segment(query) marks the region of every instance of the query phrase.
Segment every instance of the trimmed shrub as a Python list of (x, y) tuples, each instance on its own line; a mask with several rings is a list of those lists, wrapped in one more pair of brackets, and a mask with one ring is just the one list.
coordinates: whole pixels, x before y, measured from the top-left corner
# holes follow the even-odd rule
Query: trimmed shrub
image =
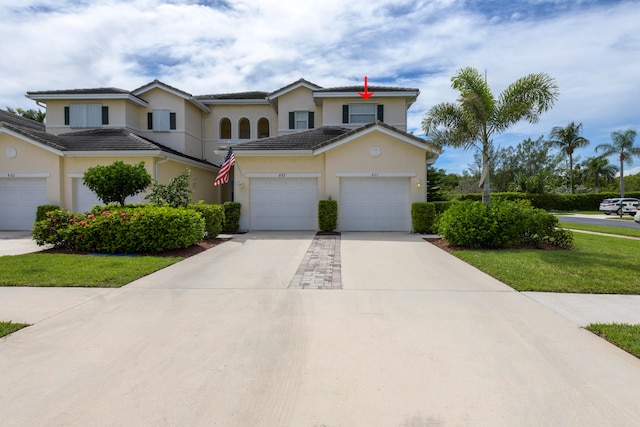
[(451, 245), (475, 248), (500, 248), (522, 244), (530, 244), (540, 247), (545, 243), (565, 247), (571, 247), (573, 243), (573, 237), (570, 231), (558, 229), (558, 219), (554, 216), (541, 209), (532, 208), (529, 201), (512, 202), (508, 201), (496, 201), (490, 206), (486, 205), (481, 202), (467, 202), (454, 205), (440, 216), (437, 226), (438, 233)]
[(338, 205), (337, 201), (329, 199), (330, 200), (320, 200), (318, 203), (318, 219), (319, 227), (320, 231), (328, 232), (333, 231), (337, 228), (338, 210)]
[(60, 207), (56, 205), (42, 205), (37, 207), (36, 217), (36, 221), (38, 221), (46, 219), (46, 213), (51, 211), (55, 211), (60, 209)]
[(86, 186), (94, 192), (103, 203), (118, 203), (124, 208), (126, 198), (137, 194), (145, 190), (152, 181), (151, 177), (144, 167), (145, 163), (141, 162), (136, 165), (130, 165), (120, 161), (115, 161), (112, 165), (106, 166), (97, 166), (89, 167), (84, 174), (83, 181)]
[(221, 204), (209, 204), (199, 203), (189, 205), (188, 208), (197, 211), (203, 216), (205, 223), (206, 237), (211, 239), (214, 238), (222, 231), (224, 222), (224, 210)]
[(434, 225), (436, 217), (436, 211), (434, 203), (430, 202), (413, 202), (411, 209), (412, 225), (414, 233), (434, 233), (435, 229)]
[[(491, 193), (492, 201), (509, 201), (526, 200), (530, 201), (533, 207), (543, 209), (547, 211), (597, 211), (599, 207), (600, 202), (606, 198), (612, 198), (619, 197), (619, 193), (610, 192), (600, 193), (566, 194), (556, 194), (552, 193), (544, 194), (519, 193), (515, 192), (506, 192), (502, 193)], [(460, 201), (481, 201), (481, 194), (460, 194)], [(640, 192), (625, 193), (625, 197), (640, 198)]]
[(232, 202), (228, 201), (223, 203), (224, 215), (223, 231), (228, 232), (236, 232), (239, 228), (241, 204), (237, 202)]
[(79, 251), (118, 253), (155, 253), (188, 247), (202, 240), (205, 232), (204, 219), (200, 213), (191, 209), (149, 206), (142, 208), (115, 208), (107, 206), (98, 214), (93, 213), (101, 210), (97, 206), (88, 215), (74, 214), (67, 211), (55, 211), (47, 214), (47, 219), (37, 222), (33, 230), (34, 238), (39, 245), (49, 243), (57, 247), (72, 248)]

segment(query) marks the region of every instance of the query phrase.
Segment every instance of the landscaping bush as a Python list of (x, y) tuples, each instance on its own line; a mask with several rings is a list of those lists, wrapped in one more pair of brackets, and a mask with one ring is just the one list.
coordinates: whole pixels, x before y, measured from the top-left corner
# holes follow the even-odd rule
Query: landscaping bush
[(106, 166), (100, 166), (89, 167), (84, 174), (83, 181), (86, 186), (94, 192), (103, 203), (118, 203), (124, 208), (126, 198), (137, 194), (145, 190), (152, 181), (151, 177), (144, 167), (145, 163), (141, 162), (136, 165), (130, 165), (120, 161), (115, 161), (112, 165)]
[[(618, 193), (613, 192), (597, 193), (565, 194), (546, 193), (544, 194), (519, 193), (515, 192), (505, 192), (503, 193), (492, 193), (492, 202), (526, 200), (530, 201), (533, 207), (543, 209), (547, 211), (563, 211), (567, 212), (576, 211), (597, 211), (599, 207), (600, 202), (606, 198), (611, 198), (620, 197)], [(474, 193), (460, 195), (460, 201), (481, 201), (481, 194)], [(640, 198), (640, 192), (625, 193), (625, 197)]]
[(205, 221), (200, 213), (192, 209), (147, 206), (143, 208), (116, 208), (107, 205), (99, 214), (92, 213), (100, 211), (99, 207), (94, 207), (91, 214), (83, 215), (59, 210), (47, 214), (47, 219), (37, 222), (33, 230), (34, 238), (39, 245), (52, 244), (56, 247), (70, 248), (81, 251), (116, 253), (154, 253), (188, 247), (202, 240), (205, 233)]
[(571, 231), (557, 229), (558, 219), (545, 211), (531, 207), (530, 202), (495, 201), (491, 206), (478, 202), (472, 202), (460, 203), (452, 206), (440, 216), (437, 225), (438, 233), (451, 245), (475, 248), (500, 248), (522, 244), (530, 244), (539, 247), (544, 243), (558, 246), (569, 247), (573, 244)]
[(228, 232), (236, 232), (239, 228), (241, 204), (237, 202), (229, 202), (223, 202), (224, 218), (223, 231)]
[(52, 211), (59, 210), (60, 208), (59, 206), (55, 205), (42, 205), (37, 207), (36, 217), (36, 221), (40, 221), (41, 220), (46, 219), (46, 213)]
[(330, 200), (320, 200), (318, 203), (318, 219), (319, 227), (320, 231), (327, 232), (333, 231), (337, 228), (338, 210), (338, 206), (337, 201), (329, 199)]
[(224, 210), (221, 204), (209, 204), (199, 203), (190, 205), (187, 207), (198, 212), (203, 216), (205, 223), (206, 237), (211, 239), (214, 238), (222, 231), (224, 222)]
[(412, 204), (411, 211), (412, 223), (413, 231), (417, 233), (434, 233), (435, 229), (434, 225), (436, 217), (436, 211), (434, 203), (430, 202), (417, 202)]
[(158, 206), (185, 207), (191, 203), (193, 191), (189, 187), (191, 175), (190, 169), (187, 169), (177, 176), (169, 180), (168, 184), (161, 184), (155, 180), (153, 181), (150, 194), (145, 197), (145, 199), (150, 200), (151, 203)]

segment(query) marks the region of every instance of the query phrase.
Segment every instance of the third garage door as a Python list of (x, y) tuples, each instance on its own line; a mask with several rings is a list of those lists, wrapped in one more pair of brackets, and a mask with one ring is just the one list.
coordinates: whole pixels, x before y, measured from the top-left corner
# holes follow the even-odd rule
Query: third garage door
[(317, 214), (317, 207), (318, 199), (316, 178), (252, 178), (250, 182), (250, 229), (255, 230), (317, 230), (318, 225)]
[(340, 178), (339, 229), (345, 231), (411, 231), (410, 216), (410, 203), (409, 198), (410, 178)]

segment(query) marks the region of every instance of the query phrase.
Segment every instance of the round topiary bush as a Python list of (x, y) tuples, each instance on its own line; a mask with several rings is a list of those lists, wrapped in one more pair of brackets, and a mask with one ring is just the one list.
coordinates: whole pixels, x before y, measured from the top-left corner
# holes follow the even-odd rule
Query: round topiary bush
[(453, 205), (439, 217), (437, 228), (438, 232), (450, 245), (474, 248), (500, 248), (517, 245), (526, 244), (540, 247), (545, 243), (557, 246), (571, 247), (573, 243), (572, 232), (558, 228), (558, 219), (554, 216), (541, 209), (532, 208), (529, 202), (525, 201), (514, 202), (508, 201), (496, 201), (491, 206), (478, 202), (466, 202)]

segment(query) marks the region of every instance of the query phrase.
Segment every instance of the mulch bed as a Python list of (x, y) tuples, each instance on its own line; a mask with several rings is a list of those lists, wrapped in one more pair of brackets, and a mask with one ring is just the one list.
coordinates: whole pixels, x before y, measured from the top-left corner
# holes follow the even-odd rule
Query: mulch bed
[[(178, 257), (187, 258), (205, 251), (225, 242), (232, 239), (228, 238), (215, 238), (213, 239), (207, 239), (197, 243), (188, 248), (176, 249), (159, 253), (149, 253), (135, 254), (138, 256)], [(56, 248), (52, 248), (41, 251), (40, 253), (47, 254), (53, 253), (54, 254), (71, 254), (84, 255), (95, 254), (97, 253), (77, 251), (70, 249)]]

